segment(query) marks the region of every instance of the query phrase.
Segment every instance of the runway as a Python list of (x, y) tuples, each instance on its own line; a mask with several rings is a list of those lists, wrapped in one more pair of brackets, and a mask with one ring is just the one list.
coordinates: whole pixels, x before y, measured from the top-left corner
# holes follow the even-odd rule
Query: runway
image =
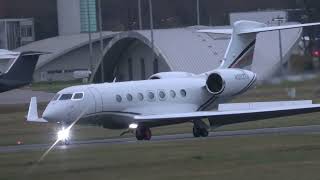
[[(226, 131), (212, 132), (210, 133), (209, 137), (203, 138), (194, 138), (192, 134), (187, 133), (185, 134), (165, 135), (157, 136), (153, 136), (151, 142), (177, 141), (188, 140), (208, 139), (209, 140), (217, 138), (235, 137), (246, 136), (268, 135), (275, 134), (301, 134), (320, 133), (320, 125), (313, 125), (311, 126), (297, 126), (291, 127), (273, 128), (269, 128), (249, 130)], [(128, 138), (124, 138), (108, 139), (96, 140), (78, 141), (74, 141), (69, 145), (67, 146), (63, 145), (59, 145), (55, 147), (58, 149), (64, 149), (75, 148), (85, 146), (107, 145), (122, 144), (131, 144), (139, 142), (133, 137)], [(45, 150), (49, 148), (52, 144), (34, 144), (30, 145), (24, 145), (8, 146), (4, 146), (0, 147), (0, 153), (6, 153), (26, 151), (34, 151)]]

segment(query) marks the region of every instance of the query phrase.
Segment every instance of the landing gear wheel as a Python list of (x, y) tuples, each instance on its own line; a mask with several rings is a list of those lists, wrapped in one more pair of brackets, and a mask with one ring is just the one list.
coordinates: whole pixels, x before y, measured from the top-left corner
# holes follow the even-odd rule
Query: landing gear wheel
[(70, 140), (68, 139), (64, 139), (66, 140), (62, 140), (61, 143), (63, 145), (69, 145), (70, 144)]
[(208, 137), (209, 133), (207, 129), (203, 128), (201, 129), (200, 130), (200, 135), (203, 137)]
[(150, 128), (145, 127), (141, 127), (137, 129), (136, 132), (136, 139), (139, 140), (150, 140), (152, 136), (152, 134)]
[(150, 140), (152, 136), (152, 134), (150, 128), (146, 128), (144, 135), (145, 135), (144, 138), (144, 140)]
[(193, 127), (193, 136), (196, 137), (196, 138), (201, 136), (200, 131), (200, 129), (196, 127)]
[(196, 137), (201, 137), (199, 136), (204, 137), (208, 137), (209, 133), (207, 129), (205, 128), (201, 128), (194, 126), (193, 129), (193, 136)]

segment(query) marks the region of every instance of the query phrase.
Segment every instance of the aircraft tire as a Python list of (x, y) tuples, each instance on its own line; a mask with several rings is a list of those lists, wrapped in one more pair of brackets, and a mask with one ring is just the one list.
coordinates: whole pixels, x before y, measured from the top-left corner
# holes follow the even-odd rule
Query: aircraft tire
[(139, 140), (139, 141), (144, 139), (144, 135), (141, 130), (142, 129), (137, 129), (135, 135), (136, 133), (136, 139)]
[(200, 136), (203, 137), (208, 137), (209, 133), (207, 129), (203, 128), (201, 129), (200, 130)]
[(194, 127), (193, 128), (193, 136), (197, 138), (201, 136), (201, 133), (200, 128)]
[(152, 134), (150, 128), (145, 128), (144, 136), (144, 140), (150, 140), (152, 136)]
[(152, 136), (152, 134), (150, 128), (142, 127), (141, 127), (137, 129), (136, 132), (136, 139), (140, 141), (141, 140), (150, 140)]

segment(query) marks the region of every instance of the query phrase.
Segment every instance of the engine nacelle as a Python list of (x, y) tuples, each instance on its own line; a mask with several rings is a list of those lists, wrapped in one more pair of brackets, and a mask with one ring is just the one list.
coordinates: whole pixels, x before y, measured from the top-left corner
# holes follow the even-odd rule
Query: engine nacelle
[(183, 72), (160, 72), (162, 73), (158, 73), (153, 75), (148, 79), (162, 79), (177, 78), (185, 78), (194, 77), (195, 75), (191, 73)]
[(233, 96), (238, 95), (248, 90), (255, 83), (256, 79), (256, 74), (250, 71), (239, 69), (219, 69), (211, 72), (208, 76), (206, 82), (206, 87), (208, 91), (212, 94), (219, 96)]

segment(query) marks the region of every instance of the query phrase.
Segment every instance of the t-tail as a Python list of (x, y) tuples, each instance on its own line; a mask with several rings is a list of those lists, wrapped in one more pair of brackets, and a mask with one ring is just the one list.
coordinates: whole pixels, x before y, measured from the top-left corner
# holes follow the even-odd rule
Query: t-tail
[(243, 21), (238, 21), (234, 23), (232, 29), (217, 29), (199, 30), (198, 32), (218, 34), (227, 34), (231, 35), (231, 39), (226, 52), (223, 60), (220, 66), (221, 69), (229, 68), (233, 68), (250, 69), (252, 63), (255, 45), (256, 43), (257, 34), (261, 32), (273, 31), (287, 29), (299, 28), (303, 27), (310, 26), (320, 25), (320, 23), (299, 24), (295, 25), (290, 25), (276, 26), (268, 27), (266, 24), (253, 21), (249, 21), (241, 20)]
[(4, 74), (6, 79), (16, 79), (22, 81), (28, 81), (32, 80), (32, 76), (34, 71), (40, 55), (44, 54), (45, 53), (37, 52), (22, 52), (16, 59), (9, 68)]
[(14, 61), (10, 66), (7, 71), (0, 75), (0, 92), (2, 92), (16, 88), (26, 85), (31, 83), (33, 79), (33, 74), (40, 55), (44, 54), (46, 53), (38, 52), (22, 52)]

